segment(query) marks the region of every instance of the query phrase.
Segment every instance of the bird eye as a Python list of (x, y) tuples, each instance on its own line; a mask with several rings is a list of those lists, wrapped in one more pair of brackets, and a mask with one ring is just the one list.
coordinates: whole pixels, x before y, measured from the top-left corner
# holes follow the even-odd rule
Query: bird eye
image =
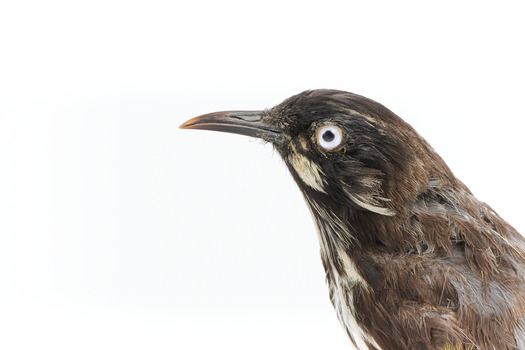
[(342, 140), (342, 132), (340, 128), (334, 125), (324, 125), (319, 128), (317, 132), (317, 141), (319, 145), (323, 148), (327, 150), (331, 150), (335, 148), (341, 144)]

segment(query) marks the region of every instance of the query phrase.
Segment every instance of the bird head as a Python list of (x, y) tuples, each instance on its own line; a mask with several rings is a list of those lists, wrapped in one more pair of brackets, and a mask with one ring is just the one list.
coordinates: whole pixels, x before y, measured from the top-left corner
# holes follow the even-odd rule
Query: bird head
[(269, 110), (255, 111), (232, 111), (212, 113), (193, 118), (180, 126), (184, 129), (201, 129), (227, 132), (251, 136), (272, 143), (283, 159), (310, 205), (324, 207), (335, 213), (367, 214), (387, 217), (401, 214), (397, 212), (422, 189), (426, 188), (436, 174), (444, 178), (453, 178), (445, 164), (426, 142), (410, 126), (381, 104), (356, 94), (335, 90), (311, 90), (291, 97)]

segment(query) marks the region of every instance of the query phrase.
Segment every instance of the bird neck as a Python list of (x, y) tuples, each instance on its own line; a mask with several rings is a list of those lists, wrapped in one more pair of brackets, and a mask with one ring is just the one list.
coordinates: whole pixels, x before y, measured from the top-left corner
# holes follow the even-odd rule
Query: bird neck
[(316, 224), (318, 233), (322, 244), (325, 240), (329, 247), (334, 247), (340, 250), (351, 251), (372, 245), (383, 245), (391, 247), (400, 244), (399, 240), (392, 236), (392, 230), (399, 226), (400, 221), (404, 221), (403, 213), (398, 213), (394, 216), (383, 215), (365, 210), (358, 210), (351, 206), (338, 205), (334, 203), (321, 202), (310, 196), (304, 196)]
[(373, 265), (373, 255), (382, 253), (387, 254), (406, 251), (407, 246), (411, 244), (409, 239), (399, 239), (402, 235), (402, 225), (409, 219), (401, 214), (393, 216), (386, 216), (363, 210), (357, 210), (349, 206), (333, 205), (323, 202), (316, 201), (313, 197), (304, 196), (309, 207), (317, 227), (318, 238), (320, 243), (320, 252), (328, 284), (335, 287), (342, 283), (346, 284), (343, 288), (350, 288), (357, 284), (366, 287), (376, 278)]
[(336, 209), (319, 203), (310, 197), (304, 196), (309, 207), (317, 227), (317, 231), (320, 244), (320, 251), (323, 264), (329, 284), (336, 283), (341, 280), (345, 280), (348, 283), (366, 283), (363, 279), (355, 262), (364, 260), (361, 248), (373, 240), (373, 231), (379, 229), (379, 227), (374, 228), (365, 234), (364, 229), (359, 227), (354, 219), (357, 214), (352, 209), (340, 207)]

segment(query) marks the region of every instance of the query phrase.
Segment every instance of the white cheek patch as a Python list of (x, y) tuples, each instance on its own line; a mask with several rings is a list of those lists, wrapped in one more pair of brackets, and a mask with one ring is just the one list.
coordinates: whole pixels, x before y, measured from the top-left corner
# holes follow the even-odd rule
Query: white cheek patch
[(288, 158), (289, 162), (295, 170), (298, 175), (305, 184), (316, 190), (325, 193), (327, 192), (324, 189), (324, 181), (322, 175), (324, 175), (318, 165), (310, 160), (306, 157), (296, 152), (292, 152)]

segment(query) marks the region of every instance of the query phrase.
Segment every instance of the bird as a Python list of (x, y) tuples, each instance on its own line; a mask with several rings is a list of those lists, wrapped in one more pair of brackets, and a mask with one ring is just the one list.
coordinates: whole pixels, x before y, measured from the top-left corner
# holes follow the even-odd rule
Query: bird
[(331, 302), (343, 327), (355, 348), (380, 350), (391, 349), (498, 349), (525, 349), (525, 239), (487, 204), (477, 199), (472, 193), (452, 172), (444, 161), (415, 129), (389, 109), (374, 100), (353, 93), (337, 90), (308, 90), (288, 98), (270, 109), (249, 111), (227, 111), (206, 114), (186, 121), (179, 128), (219, 131), (250, 136), (271, 144), (282, 158), (303, 195), (315, 223)]

